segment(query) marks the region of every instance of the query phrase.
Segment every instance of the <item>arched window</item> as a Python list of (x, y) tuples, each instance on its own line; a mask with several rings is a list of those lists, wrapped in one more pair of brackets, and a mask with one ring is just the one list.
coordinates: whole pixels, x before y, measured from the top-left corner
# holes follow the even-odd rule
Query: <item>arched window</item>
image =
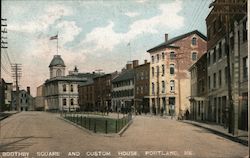
[(192, 61), (196, 61), (197, 59), (197, 52), (192, 52)]
[(66, 85), (64, 83), (63, 88), (63, 92), (66, 92)]
[(62, 76), (62, 72), (59, 68), (56, 72), (56, 76)]
[(197, 45), (197, 39), (198, 38), (194, 37), (192, 39), (192, 45)]
[(75, 91), (74, 90), (73, 85), (71, 85), (71, 92)]
[(71, 106), (75, 105), (74, 104), (74, 102), (73, 98), (69, 101), (71, 102)]
[(170, 64), (170, 73), (172, 76), (175, 72), (174, 73), (175, 69), (174, 71), (175, 67), (174, 69), (174, 64)]
[(174, 60), (175, 56), (175, 52), (170, 52), (170, 59), (173, 60)]

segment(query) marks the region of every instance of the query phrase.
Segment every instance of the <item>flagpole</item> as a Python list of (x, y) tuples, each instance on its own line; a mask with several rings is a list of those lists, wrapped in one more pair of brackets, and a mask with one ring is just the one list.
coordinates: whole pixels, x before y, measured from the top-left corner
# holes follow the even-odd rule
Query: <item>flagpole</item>
[(58, 54), (58, 37), (59, 39), (58, 35), (58, 31), (57, 34), (57, 56)]

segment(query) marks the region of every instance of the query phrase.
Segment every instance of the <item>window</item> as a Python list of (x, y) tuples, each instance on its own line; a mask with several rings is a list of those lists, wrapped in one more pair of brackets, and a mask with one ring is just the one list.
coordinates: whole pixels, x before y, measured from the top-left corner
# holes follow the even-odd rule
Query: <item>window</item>
[(218, 55), (219, 60), (222, 56), (222, 53), (221, 42), (219, 43), (218, 54)]
[(152, 63), (154, 63), (154, 56), (151, 56)]
[(213, 59), (213, 63), (217, 62), (216, 61), (216, 47), (214, 48)]
[(213, 76), (213, 88), (216, 88), (216, 73), (214, 73)]
[(222, 26), (222, 17), (223, 16), (219, 15), (218, 24), (218, 28), (219, 30)]
[(198, 38), (194, 37), (192, 39), (192, 45), (195, 45), (193, 46), (197, 45), (197, 39)]
[(165, 81), (162, 81), (162, 93), (165, 93)]
[(226, 71), (228, 71), (226, 66), (224, 70), (225, 83), (229, 82), (228, 81), (228, 72)]
[(143, 86), (141, 86), (141, 94), (143, 94)]
[(248, 77), (248, 57), (244, 57), (243, 60), (243, 79), (247, 79)]
[(74, 90), (73, 85), (71, 85), (71, 92), (75, 91)]
[(66, 99), (63, 99), (63, 105), (66, 106)]
[(59, 68), (56, 72), (56, 76), (62, 76), (62, 72)]
[(154, 67), (152, 67), (152, 77), (154, 77), (154, 72), (155, 74), (154, 70)]
[(166, 66), (162, 65), (162, 76), (166, 75), (165, 74), (165, 67)]
[(197, 52), (192, 52), (192, 61), (196, 61), (197, 59)]
[(210, 65), (211, 56), (209, 51), (208, 53), (208, 63), (207, 61), (208, 65)]
[(208, 88), (211, 89), (211, 79), (209, 75), (208, 80)]
[(208, 41), (210, 39), (211, 29), (209, 27), (207, 30), (207, 35)]
[(205, 90), (205, 82), (203, 78), (202, 80), (202, 92), (206, 91)]
[(157, 68), (157, 76), (159, 76), (159, 66), (155, 67)]
[(157, 62), (159, 62), (160, 58), (159, 54), (157, 54)]
[(222, 81), (221, 74), (221, 70), (219, 70), (219, 87), (221, 87)]
[(173, 60), (174, 60), (175, 56), (175, 52), (170, 52), (170, 59)]
[(152, 93), (154, 96), (155, 93), (155, 89), (153, 81), (152, 83)]
[(170, 64), (170, 74), (173, 75), (174, 73), (174, 64)]
[(166, 59), (165, 58), (165, 54), (166, 53), (162, 52), (162, 60)]
[(66, 85), (64, 83), (63, 88), (63, 92), (66, 92)]
[(71, 106), (75, 105), (74, 104), (74, 102), (73, 98), (69, 101), (71, 102)]
[(137, 87), (136, 90), (137, 90), (137, 94), (139, 94), (140, 90), (140, 87)]
[(244, 20), (243, 25), (243, 42), (247, 41), (247, 20)]
[(225, 42), (224, 45), (224, 54), (226, 57), (228, 53), (227, 49), (227, 46)]
[(175, 90), (175, 82), (176, 81), (172, 80), (170, 82), (170, 92), (174, 92)]
[(217, 33), (216, 32), (216, 19), (213, 23), (213, 34)]

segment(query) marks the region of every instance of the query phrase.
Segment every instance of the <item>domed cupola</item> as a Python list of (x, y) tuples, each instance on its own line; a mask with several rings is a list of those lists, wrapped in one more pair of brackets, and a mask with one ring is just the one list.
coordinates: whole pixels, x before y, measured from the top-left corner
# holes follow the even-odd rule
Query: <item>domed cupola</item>
[(66, 67), (63, 60), (60, 55), (54, 55), (54, 56), (51, 62), (50, 63), (49, 67), (50, 69), (50, 78), (58, 77), (63, 76), (65, 76), (65, 67)]
[(54, 56), (49, 66), (50, 67), (57, 66), (61, 66), (66, 67), (63, 60), (60, 55), (54, 55)]

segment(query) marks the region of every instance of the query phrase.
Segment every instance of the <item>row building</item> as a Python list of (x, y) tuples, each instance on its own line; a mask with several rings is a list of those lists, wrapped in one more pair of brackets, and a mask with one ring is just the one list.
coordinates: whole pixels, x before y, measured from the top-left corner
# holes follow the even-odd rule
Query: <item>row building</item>
[[(191, 93), (192, 95), (190, 99), (191, 107), (191, 116), (193, 120), (213, 122), (228, 128), (230, 133), (237, 135), (239, 129), (244, 130), (248, 130), (248, 88), (247, 90), (249, 69), (248, 68), (248, 54), (247, 23), (246, 11), (247, 1), (242, 1), (232, 2), (228, 0), (216, 0), (210, 13), (206, 19), (208, 40), (207, 43), (207, 53), (200, 59), (189, 69), (192, 77), (191, 85)], [(229, 16), (221, 13), (226, 11), (233, 13)], [(237, 7), (230, 7), (228, 4), (237, 5)], [(243, 14), (236, 14), (240, 12)], [(239, 5), (240, 2), (243, 5)]]

